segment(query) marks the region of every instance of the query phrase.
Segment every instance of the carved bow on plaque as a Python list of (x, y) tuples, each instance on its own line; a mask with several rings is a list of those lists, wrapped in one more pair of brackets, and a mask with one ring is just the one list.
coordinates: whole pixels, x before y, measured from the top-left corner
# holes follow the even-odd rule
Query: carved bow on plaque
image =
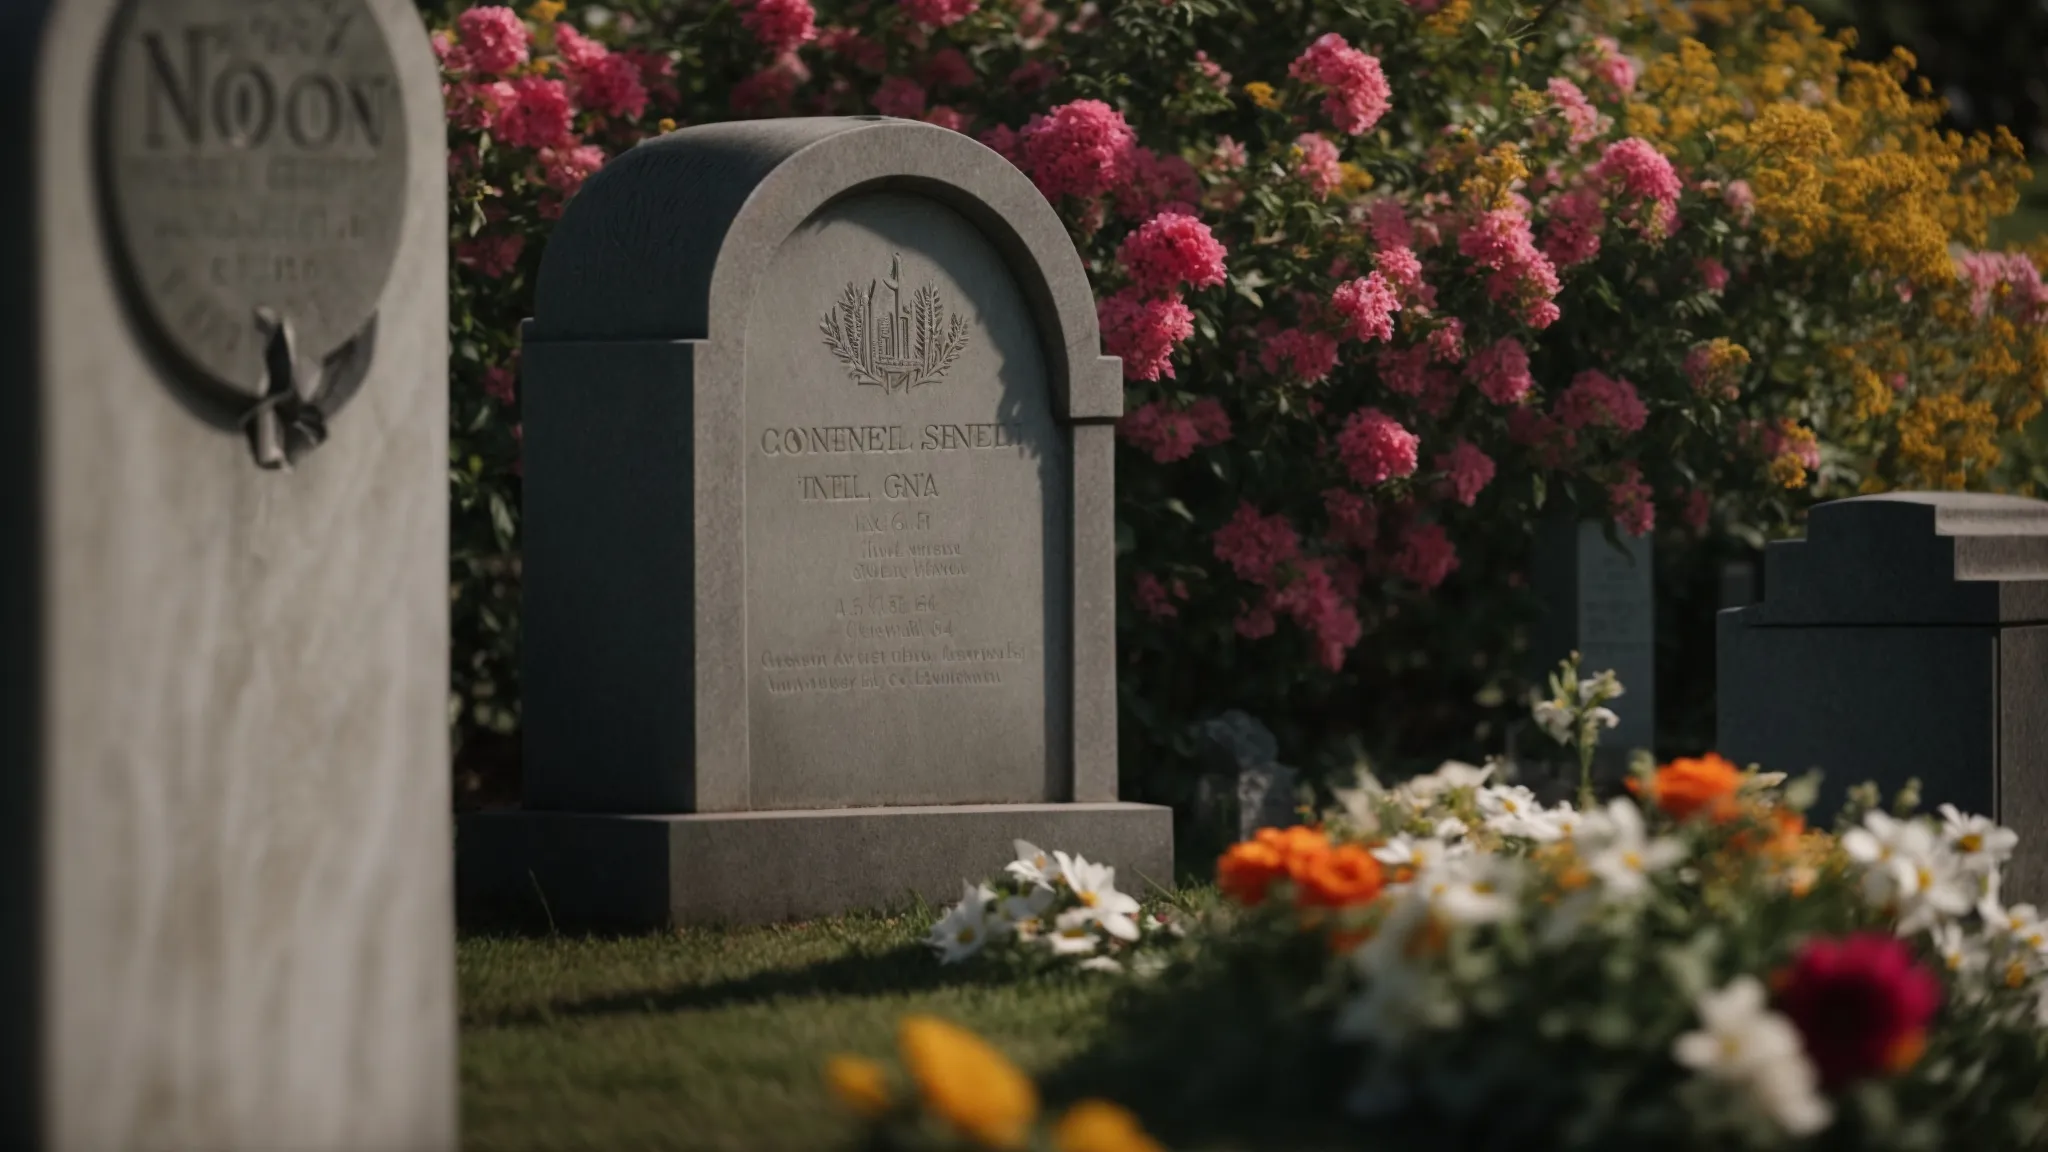
[(836, 307), (826, 313), (820, 325), (828, 348), (859, 385), (880, 387), (886, 392), (901, 392), (940, 381), (966, 348), (969, 322), (959, 314), (948, 315), (936, 288), (929, 285), (918, 288), (906, 304), (903, 298), (901, 256), (896, 254), (888, 277), (871, 283), (864, 292), (853, 282), (848, 282)]

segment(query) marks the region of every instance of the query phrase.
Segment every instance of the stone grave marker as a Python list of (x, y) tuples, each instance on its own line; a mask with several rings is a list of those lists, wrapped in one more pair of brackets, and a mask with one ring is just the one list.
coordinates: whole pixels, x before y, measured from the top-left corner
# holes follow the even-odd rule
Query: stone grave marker
[(1172, 879), (1169, 810), (1117, 802), (1111, 427), (1123, 400), (1119, 362), (1101, 355), (1091, 289), (1065, 229), (1032, 184), (1002, 157), (957, 132), (867, 116), (691, 127), (636, 147), (596, 175), (569, 206), (549, 244), (525, 341), (524, 810), (464, 817), (457, 880), (465, 916), (613, 926), (776, 919), (899, 902), (914, 891), (939, 900), (1000, 869), (1016, 836), (1115, 864), (1127, 889)]
[[(1651, 539), (1618, 532), (1608, 539), (1609, 521), (1579, 518), (1568, 505), (1558, 504), (1539, 523), (1532, 568), (1533, 583), (1546, 609), (1532, 630), (1531, 673), (1539, 683), (1572, 651), (1580, 652), (1582, 675), (1613, 669), (1626, 693), (1611, 706), (1620, 719), (1616, 728), (1602, 732), (1596, 770), (1611, 778), (1623, 771), (1631, 750), (1653, 748), (1655, 726), (1654, 568)], [(1532, 733), (1527, 738), (1531, 747), (1551, 747), (1544, 736)], [(1567, 774), (1575, 788), (1578, 768), (1573, 761)]]
[(0, 1147), (423, 1150), (454, 1147), (457, 1122), (448, 759), (445, 133), (436, 66), (414, 5), (393, 0), (46, 0), (12, 6), (0, 109), (17, 159), (0, 178), (0, 326), (0, 742), (5, 784), (0, 882), (0, 1044), (6, 1045)]
[(1819, 814), (1836, 810), (1847, 787), (1873, 780), (1889, 799), (1910, 778), (1920, 779), (1925, 811), (1947, 801), (1967, 812), (1992, 816), (2021, 834), (2021, 850), (2005, 871), (2007, 902), (2048, 899), (2048, 503), (2011, 496), (1964, 493), (1895, 493), (1829, 502), (1810, 511), (1806, 539), (1771, 542), (1765, 552), (1764, 599), (1751, 607), (1721, 613), (1718, 620), (1717, 743), (1728, 758), (1797, 776), (1817, 767), (1826, 772)]

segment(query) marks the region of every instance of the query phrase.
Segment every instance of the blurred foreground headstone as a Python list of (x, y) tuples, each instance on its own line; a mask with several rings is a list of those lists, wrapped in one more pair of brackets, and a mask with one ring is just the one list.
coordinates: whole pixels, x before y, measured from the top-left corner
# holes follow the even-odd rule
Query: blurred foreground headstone
[(35, 0), (10, 7), (0, 118), (15, 161), (0, 179), (0, 359), (0, 821), (0, 1147), (423, 1150), (455, 1146), (455, 1035), (449, 858), (445, 132), (436, 66), (414, 5), (397, 0)]

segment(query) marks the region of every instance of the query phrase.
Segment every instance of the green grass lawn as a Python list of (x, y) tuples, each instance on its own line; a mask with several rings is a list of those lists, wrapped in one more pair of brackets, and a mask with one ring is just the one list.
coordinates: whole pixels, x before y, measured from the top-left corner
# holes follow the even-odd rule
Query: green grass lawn
[(882, 1058), (893, 1067), (895, 1022), (906, 1012), (931, 1012), (972, 1027), (1035, 1075), (1054, 1068), (1086, 1048), (1099, 1035), (1114, 981), (1098, 974), (1065, 972), (1017, 976), (989, 963), (943, 967), (918, 943), (933, 916), (914, 913), (893, 917), (866, 916), (745, 930), (696, 930), (624, 939), (466, 938), (458, 946), (464, 1146), (473, 1149), (714, 1149), (753, 1152), (844, 1147), (852, 1131), (822, 1091), (818, 1069), (825, 1055), (843, 1050)]

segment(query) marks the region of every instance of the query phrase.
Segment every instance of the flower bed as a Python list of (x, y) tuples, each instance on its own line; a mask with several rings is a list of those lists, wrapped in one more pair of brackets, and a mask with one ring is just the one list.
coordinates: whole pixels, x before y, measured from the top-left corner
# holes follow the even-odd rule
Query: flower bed
[[(1944, 804), (1936, 817), (1913, 815), (1910, 793), (1886, 812), (1864, 788), (1829, 832), (1808, 827), (1803, 814), (1818, 780), (1790, 781), (1709, 756), (1638, 768), (1624, 797), (1545, 807), (1525, 788), (1496, 778), (1508, 766), (1453, 763), (1390, 788), (1364, 775), (1316, 825), (1267, 830), (1229, 849), (1216, 866), (1225, 906), (1196, 919), (1171, 968), (1138, 972), (1123, 1005), (1123, 1042), (1151, 1052), (1150, 1077), (1196, 1076), (1207, 1061), (1238, 1068), (1248, 1043), (1277, 1075), (1302, 1077), (1289, 1106), (1326, 1117), (1329, 1133), (1374, 1134), (1388, 1146), (1684, 1147), (2019, 1148), (2048, 1137), (2048, 928), (2033, 905), (2007, 903), (2000, 869), (2019, 841), (2013, 832)], [(1091, 924), (1079, 870), (1012, 868), (1046, 894), (1009, 912), (972, 894), (948, 918), (1015, 915), (1065, 901), (1079, 910), (1061, 923)], [(1270, 1115), (1259, 1079), (1251, 1078), (1205, 1107)], [(1561, 686), (1590, 715), (1612, 678), (1579, 682), (1568, 667)], [(1180, 1123), (1154, 1099), (1145, 1119), (1207, 1147), (1216, 1133)], [(992, 933), (1034, 947), (1029, 933)]]

